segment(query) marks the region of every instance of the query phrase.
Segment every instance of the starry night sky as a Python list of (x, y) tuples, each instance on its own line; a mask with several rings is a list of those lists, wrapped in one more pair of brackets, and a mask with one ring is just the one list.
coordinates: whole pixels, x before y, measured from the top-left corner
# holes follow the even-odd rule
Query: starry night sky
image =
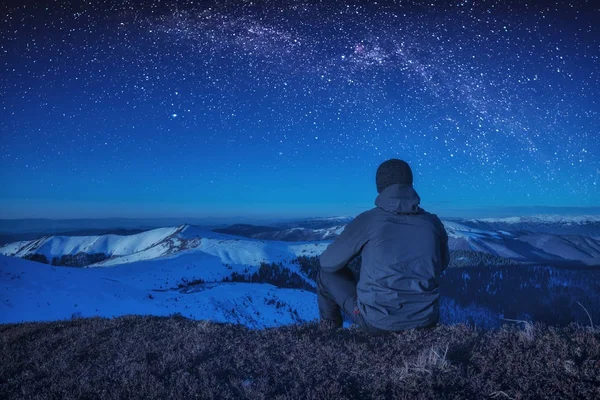
[(305, 216), (354, 215), (372, 207), (376, 192), (374, 177), (377, 166), (387, 158), (403, 158), (412, 165), (423, 208), (441, 215), (469, 215), (484, 209), (491, 216), (503, 209), (579, 208), (585, 210), (600, 206), (599, 28), (600, 12), (595, 1), (398, 1), (348, 2), (326, 1), (237, 1), (163, 2), (158, 1), (16, 2), (3, 5), (0, 44), (2, 63), (0, 126), (0, 217), (125, 217), (257, 215)]

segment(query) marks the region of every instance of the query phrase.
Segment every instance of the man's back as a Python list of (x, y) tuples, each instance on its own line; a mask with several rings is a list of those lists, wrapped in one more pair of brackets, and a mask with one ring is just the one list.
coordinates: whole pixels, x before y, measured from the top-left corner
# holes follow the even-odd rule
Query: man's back
[(439, 306), (438, 277), (448, 264), (447, 236), (443, 226), (437, 217), (422, 210), (417, 214), (397, 214), (378, 207), (367, 212), (370, 220), (369, 239), (362, 251), (362, 261), (360, 277), (357, 287), (358, 304), (366, 319), (375, 327), (393, 331), (437, 323), (439, 319)]
[[(350, 299), (352, 295), (354, 314), (361, 316), (358, 320), (379, 330), (390, 331), (429, 326), (439, 322), (439, 299), (438, 278), (449, 262), (448, 236), (443, 225), (437, 216), (426, 212), (419, 207), (420, 197), (414, 189), (412, 171), (406, 161), (391, 159), (381, 164), (377, 171), (376, 180), (378, 195), (375, 201), (377, 207), (361, 214), (348, 224), (338, 238), (320, 256), (321, 270), (319, 276), (319, 306), (321, 319), (341, 324), (340, 307), (351, 314)], [(353, 281), (344, 272), (349, 261), (358, 254), (363, 254), (359, 282)]]

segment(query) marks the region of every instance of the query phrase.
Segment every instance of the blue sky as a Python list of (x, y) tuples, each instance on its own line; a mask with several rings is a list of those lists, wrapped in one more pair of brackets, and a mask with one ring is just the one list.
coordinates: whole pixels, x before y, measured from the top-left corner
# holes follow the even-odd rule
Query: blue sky
[(166, 6), (160, 2), (117, 2), (94, 5), (69, 1), (47, 7), (39, 4), (4, 4), (7, 20), (0, 45), (4, 54), (0, 124), (0, 218), (291, 216), (354, 215), (373, 206), (375, 168), (387, 158), (403, 158), (412, 165), (423, 208), (445, 215), (524, 214), (542, 210), (570, 213), (596, 212), (600, 203), (598, 180), (600, 173), (598, 129), (599, 57), (598, 8), (588, 1), (569, 4), (503, 2), (418, 2), (409, 7), (383, 1), (376, 4), (337, 2), (268, 2), (260, 3), (206, 2)]

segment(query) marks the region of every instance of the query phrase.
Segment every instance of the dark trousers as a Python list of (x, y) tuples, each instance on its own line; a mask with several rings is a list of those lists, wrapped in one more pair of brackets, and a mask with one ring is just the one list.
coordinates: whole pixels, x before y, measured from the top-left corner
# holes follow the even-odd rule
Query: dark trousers
[(341, 328), (343, 321), (341, 312), (343, 311), (353, 323), (357, 324), (360, 328), (370, 333), (380, 334), (388, 332), (374, 327), (367, 322), (357, 306), (357, 281), (349, 267), (346, 266), (335, 272), (328, 272), (320, 269), (317, 275), (317, 283), (319, 314), (321, 320), (329, 320)]

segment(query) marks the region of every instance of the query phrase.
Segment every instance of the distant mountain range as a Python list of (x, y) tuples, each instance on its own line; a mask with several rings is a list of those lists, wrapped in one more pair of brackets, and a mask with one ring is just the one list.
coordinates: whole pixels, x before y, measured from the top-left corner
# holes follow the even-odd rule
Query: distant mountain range
[[(591, 265), (598, 264), (600, 256), (600, 216), (567, 217), (566, 216), (541, 216), (493, 219), (443, 220), (450, 239), (449, 243), (451, 250), (473, 250), (518, 260), (554, 264), (576, 260)], [(322, 220), (315, 224), (298, 221), (292, 229), (287, 225), (263, 227), (250, 225), (234, 225), (218, 230), (223, 233), (257, 239), (287, 241), (309, 241), (332, 240), (340, 234), (351, 219), (337, 218), (326, 221)]]
[[(24, 258), (44, 257), (48, 263), (63, 256), (104, 255), (93, 259), (92, 266), (97, 267), (142, 261), (197, 251), (219, 256), (224, 263), (240, 263), (248, 265), (259, 265), (261, 261), (274, 262), (293, 259), (299, 255), (317, 255), (325, 249), (329, 242), (339, 235), (351, 218), (347, 217), (321, 218), (267, 225), (237, 224), (213, 230), (189, 225), (155, 229), (125, 236), (112, 234), (85, 236), (48, 235), (37, 239), (14, 242), (0, 247), (0, 254)], [(449, 236), (450, 250), (466, 250), (482, 252), (510, 259), (553, 265), (575, 263), (582, 265), (600, 265), (600, 216), (572, 217), (538, 216), (517, 218), (453, 220), (443, 221)]]
[(303, 227), (299, 226), (290, 228), (284, 226), (274, 227), (270, 227), (247, 225), (232, 225), (228, 227), (219, 229), (214, 229), (213, 231), (232, 235), (265, 240), (292, 241), (316, 241), (333, 239), (341, 233), (346, 223), (341, 224), (328, 227), (317, 228)]
[(600, 215), (572, 216), (547, 215), (534, 216), (503, 218), (490, 218), (462, 220), (463, 224), (472, 227), (490, 231), (496, 231), (505, 230), (513, 232), (539, 232), (555, 234), (568, 234), (592, 236), (600, 236)]
[[(299, 227), (317, 229), (321, 227), (328, 228), (334, 223), (344, 225), (352, 219), (351, 217), (312, 218), (303, 220), (261, 219), (256, 223), (247, 217), (235, 219), (234, 217), (220, 218), (156, 218), (137, 219), (117, 218), (95, 219), (65, 219), (61, 220), (47, 219), (0, 219), (0, 246), (13, 242), (37, 239), (49, 235), (74, 236), (94, 236), (107, 234), (130, 235), (167, 226), (193, 225), (207, 229), (221, 230), (226, 233), (229, 228), (239, 231), (245, 227), (255, 233), (269, 230), (278, 231), (283, 229)], [(253, 232), (245, 232), (244, 236)]]

